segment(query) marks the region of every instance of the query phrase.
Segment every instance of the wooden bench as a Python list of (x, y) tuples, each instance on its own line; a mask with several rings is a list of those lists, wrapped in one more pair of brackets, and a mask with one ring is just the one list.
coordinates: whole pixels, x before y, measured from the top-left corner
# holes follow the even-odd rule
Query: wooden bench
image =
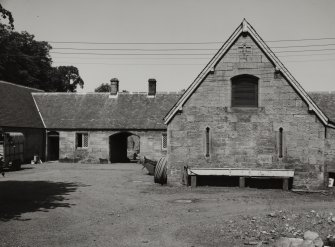
[(262, 177), (283, 179), (283, 190), (289, 190), (289, 178), (294, 177), (294, 170), (286, 169), (261, 169), (239, 168), (186, 168), (187, 176), (191, 176), (191, 187), (197, 187), (197, 176), (232, 176), (239, 177), (239, 187), (245, 187), (245, 178), (260, 178)]

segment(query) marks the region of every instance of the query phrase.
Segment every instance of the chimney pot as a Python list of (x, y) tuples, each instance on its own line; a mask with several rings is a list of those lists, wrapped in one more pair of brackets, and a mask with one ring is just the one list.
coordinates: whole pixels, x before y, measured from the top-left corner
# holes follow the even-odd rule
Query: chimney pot
[(117, 78), (113, 78), (110, 80), (111, 84), (111, 95), (117, 95), (119, 90), (119, 80)]
[(148, 95), (151, 96), (155, 96), (156, 94), (156, 79), (150, 78), (148, 81)]

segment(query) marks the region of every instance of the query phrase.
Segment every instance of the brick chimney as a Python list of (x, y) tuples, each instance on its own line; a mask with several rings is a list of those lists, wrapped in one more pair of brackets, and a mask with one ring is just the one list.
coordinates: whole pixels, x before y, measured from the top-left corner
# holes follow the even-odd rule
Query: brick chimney
[(148, 81), (148, 96), (155, 96), (156, 94), (156, 79), (150, 78)]
[(117, 95), (119, 90), (119, 80), (117, 78), (113, 78), (110, 80), (111, 84), (111, 90), (110, 94), (113, 95)]

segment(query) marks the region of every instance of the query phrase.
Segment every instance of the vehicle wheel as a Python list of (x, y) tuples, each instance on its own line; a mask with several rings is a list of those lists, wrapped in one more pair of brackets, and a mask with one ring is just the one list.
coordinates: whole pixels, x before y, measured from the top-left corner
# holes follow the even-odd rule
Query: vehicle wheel
[(166, 157), (162, 157), (158, 162), (155, 168), (154, 175), (154, 182), (156, 183), (160, 183), (162, 185), (167, 183), (167, 161)]

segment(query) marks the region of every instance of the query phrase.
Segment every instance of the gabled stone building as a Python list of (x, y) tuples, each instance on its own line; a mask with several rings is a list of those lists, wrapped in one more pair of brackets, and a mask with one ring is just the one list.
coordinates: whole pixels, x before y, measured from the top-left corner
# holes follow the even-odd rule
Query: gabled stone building
[[(276, 170), (280, 172), (293, 171), (294, 175), (292, 182), (294, 188), (324, 188), (328, 182), (328, 175), (333, 176), (335, 171), (335, 133), (334, 94), (323, 95), (317, 93), (309, 95), (295, 79), (265, 43), (250, 24), (244, 20), (219, 50), (166, 116), (164, 121), (167, 125), (168, 143), (168, 182), (181, 184), (185, 168), (189, 174), (201, 172), (208, 175), (214, 175), (231, 173), (233, 168), (240, 168), (232, 171), (244, 172), (257, 171), (258, 177)], [(331, 102), (332, 109), (327, 107), (327, 102)]]
[(104, 163), (111, 162), (127, 162), (134, 153), (144, 156), (150, 159), (157, 160), (166, 153), (167, 138), (166, 133), (166, 126), (163, 121), (163, 117), (180, 97), (180, 93), (156, 93), (156, 80), (149, 79), (148, 92), (140, 93), (119, 92), (119, 83), (118, 79), (112, 79), (112, 89), (110, 93), (32, 93), (46, 130), (46, 154), (47, 160), (57, 160), (71, 162)]
[(119, 92), (119, 80), (112, 80), (112, 91), (108, 93), (46, 93), (0, 81), (0, 126), (6, 131), (18, 131), (24, 133), (26, 140), (25, 154), (28, 161), (36, 154), (47, 160), (100, 163), (129, 161), (130, 151), (157, 161), (162, 155), (167, 155), (168, 163), (168, 183), (181, 183), (186, 173), (194, 178), (194, 174), (215, 176), (224, 181), (231, 181), (231, 177), (289, 177), (293, 188), (323, 189), (328, 183), (328, 177), (335, 177), (335, 93), (307, 93), (279, 60), (248, 22), (244, 20), (184, 93), (156, 93), (156, 80), (149, 80), (148, 93), (135, 93)]

